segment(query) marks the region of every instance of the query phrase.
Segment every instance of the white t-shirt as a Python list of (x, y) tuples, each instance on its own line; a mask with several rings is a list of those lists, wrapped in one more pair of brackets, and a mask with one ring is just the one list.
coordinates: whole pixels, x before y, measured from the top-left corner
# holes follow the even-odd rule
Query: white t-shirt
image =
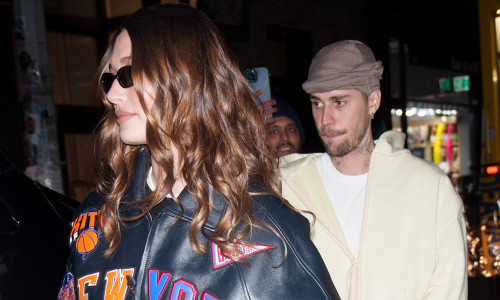
[[(152, 167), (150, 167), (147, 177), (147, 184), (151, 191), (155, 191), (156, 187), (156, 186), (152, 180)], [(171, 194), (167, 194), (166, 198), (172, 198)], [(180, 195), (178, 194), (174, 196), (178, 197)]]
[(316, 165), (326, 191), (326, 193), (331, 202), (338, 219), (351, 252), (357, 258), (361, 234), (367, 177), (368, 173), (354, 176), (345, 175), (339, 172), (334, 166), (328, 154), (324, 153), (316, 158)]
[(152, 166), (151, 166), (148, 173), (147, 178), (147, 184), (151, 191), (155, 191), (156, 187), (152, 180)]

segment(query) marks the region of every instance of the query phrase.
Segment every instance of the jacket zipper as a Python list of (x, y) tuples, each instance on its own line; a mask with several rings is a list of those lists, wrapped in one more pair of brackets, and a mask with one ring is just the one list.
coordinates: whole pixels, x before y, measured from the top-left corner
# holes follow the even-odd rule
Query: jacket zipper
[(359, 266), (364, 248), (364, 242), (366, 233), (367, 213), (369, 207), (370, 191), (369, 189), (371, 180), (371, 175), (375, 166), (373, 162), (375, 153), (373, 151), (370, 160), (370, 166), (368, 172), (365, 190), (365, 200), (363, 208), (362, 223), (362, 228), (358, 253), (358, 257), (354, 257), (354, 261), (353, 280), (351, 290), (354, 290), (353, 300), (359, 300), (361, 292), (359, 289), (359, 280), (360, 282), (359, 273)]

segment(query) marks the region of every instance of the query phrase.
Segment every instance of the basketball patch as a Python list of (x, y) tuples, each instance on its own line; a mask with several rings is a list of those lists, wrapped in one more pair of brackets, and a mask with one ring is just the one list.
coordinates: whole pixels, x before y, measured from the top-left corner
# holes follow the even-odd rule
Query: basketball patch
[(84, 256), (88, 255), (91, 251), (95, 249), (99, 240), (99, 236), (97, 232), (94, 229), (90, 228), (80, 233), (76, 241), (75, 247), (78, 252)]
[[(230, 264), (235, 262), (226, 256), (232, 256), (227, 254), (225, 256), (217, 244), (211, 241), (211, 248), (213, 264), (213, 269), (217, 269)], [(254, 244), (253, 247), (241, 244), (236, 244), (240, 252), (236, 256), (241, 259), (266, 250), (276, 248), (273, 246), (258, 244)]]
[(82, 255), (82, 259), (85, 259), (97, 246), (102, 235), (100, 230), (101, 226), (101, 222), (100, 211), (94, 208), (84, 212), (74, 220), (72, 228), (69, 239), (69, 245), (71, 246), (74, 244), (75, 249)]
[(76, 298), (75, 291), (74, 286), (75, 288), (75, 282), (74, 277), (71, 273), (67, 273), (63, 279), (60, 290), (57, 297), (58, 300), (75, 300)]

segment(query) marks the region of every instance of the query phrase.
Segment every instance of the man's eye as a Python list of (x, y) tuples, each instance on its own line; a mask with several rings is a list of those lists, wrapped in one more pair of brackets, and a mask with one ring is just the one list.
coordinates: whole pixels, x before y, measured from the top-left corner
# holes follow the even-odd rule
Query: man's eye
[(279, 133), (280, 132), (276, 129), (270, 129), (272, 130), (268, 130), (268, 134), (270, 135), (274, 135)]
[(293, 127), (289, 128), (288, 127), (288, 131), (292, 133), (293, 133), (297, 132), (297, 128)]
[(323, 103), (319, 101), (312, 101), (312, 106), (318, 108), (323, 106)]
[(339, 100), (337, 101), (336, 102), (337, 106), (344, 106), (346, 104), (345, 101)]

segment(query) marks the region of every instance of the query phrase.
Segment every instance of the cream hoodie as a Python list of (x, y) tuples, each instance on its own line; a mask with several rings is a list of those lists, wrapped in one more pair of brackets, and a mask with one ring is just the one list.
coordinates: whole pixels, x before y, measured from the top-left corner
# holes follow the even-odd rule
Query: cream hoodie
[[(320, 154), (293, 154), (280, 158), (281, 181), (283, 196), (296, 208), (313, 212), (316, 216), (311, 237), (323, 257), (335, 285), (342, 299), (362, 300), (392, 299), (467, 299), (466, 236), (462, 201), (446, 175), (436, 165), (415, 157), (404, 148), (404, 133), (389, 130), (380, 137), (372, 154), (367, 181), (365, 204), (359, 254), (357, 258), (350, 253), (343, 233), (316, 168), (315, 160)], [(311, 220), (311, 214), (303, 213)]]

